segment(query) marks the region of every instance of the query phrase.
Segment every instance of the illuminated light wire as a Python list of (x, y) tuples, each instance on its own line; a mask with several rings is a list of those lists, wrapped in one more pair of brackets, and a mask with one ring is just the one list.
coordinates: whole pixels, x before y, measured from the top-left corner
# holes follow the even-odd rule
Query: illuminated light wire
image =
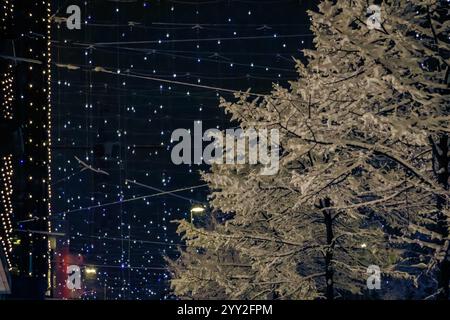
[[(128, 48), (137, 50), (148, 53), (149, 55), (154, 52), (175, 53), (182, 53), (201, 54), (205, 54), (211, 55), (217, 53), (217, 51), (213, 51), (199, 50), (195, 51), (189, 50), (184, 50), (162, 49), (138, 48)], [(245, 52), (239, 52), (227, 51), (222, 53), (227, 55), (250, 56), (276, 56), (278, 53), (254, 52), (247, 51)], [(78, 47), (72, 46), (65, 44), (66, 45), (53, 44), (56, 43), (62, 43), (62, 41), (52, 40), (53, 47), (58, 48), (66, 48), (82, 50), (87, 50), (83, 47)], [(96, 47), (93, 49), (104, 52), (117, 53), (117, 51), (108, 50), (104, 49), (110, 47), (100, 47), (98, 48)], [(283, 54), (293, 54), (299, 51), (295, 51), (293, 52), (283, 52)], [(124, 49), (128, 47), (119, 47), (113, 49)]]
[[(137, 97), (166, 98), (165, 94), (170, 93), (171, 97), (178, 98), (186, 98), (186, 91), (184, 91), (173, 89), (162, 91), (161, 88), (149, 89), (146, 87), (141, 87), (137, 85), (129, 86), (126, 88), (123, 87), (109, 86), (105, 89), (106, 88), (99, 83), (98, 88), (104, 91), (96, 94), (91, 95), (99, 97), (105, 96), (109, 96), (108, 91), (116, 91), (114, 90), (125, 92), (125, 94), (119, 95), (120, 97), (137, 96)], [(213, 96), (201, 92), (197, 92), (193, 91), (195, 92), (190, 92), (189, 98), (197, 98), (212, 99), (217, 100), (217, 96)], [(250, 76), (246, 77), (240, 77), (235, 79), (242, 79), (246, 78), (260, 80), (292, 80), (293, 78), (289, 77), (277, 78), (273, 78), (257, 76)], [(83, 89), (88, 90), (92, 89), (87, 86), (80, 84), (71, 82), (71, 87), (76, 87), (82, 90), (75, 92), (70, 92), (64, 93), (67, 95), (72, 94), (77, 95), (84, 92)], [(60, 104), (77, 104), (72, 101), (68, 102), (60, 102)], [(139, 104), (145, 107), (149, 106), (146, 104)], [(217, 78), (217, 80), (228, 80), (221, 78)], [(95, 104), (98, 106), (104, 105), (100, 103)], [(131, 91), (133, 93), (127, 93)], [(138, 106), (135, 103), (134, 106)]]
[(74, 45), (87, 46), (85, 47), (100, 46), (120, 45), (131, 44), (158, 44), (173, 43), (196, 42), (219, 41), (246, 40), (270, 39), (287, 38), (311, 37), (315, 34), (311, 34), (298, 34), (276, 35), (248, 36), (238, 37), (224, 37), (202, 38), (176, 39), (162, 40), (153, 40), (131, 41), (105, 42), (87, 43), (77, 42), (73, 42)]
[(88, 263), (84, 264), (78, 264), (78, 266), (101, 268), (108, 268), (127, 269), (133, 269), (152, 270), (164, 270), (168, 271), (168, 268), (166, 267), (138, 267), (126, 265), (111, 265), (93, 264)]
[(44, 63), (40, 60), (25, 58), (13, 56), (11, 56), (0, 54), (0, 58), (4, 58), (3, 59), (15, 61), (26, 62), (34, 64), (38, 64), (40, 65)]
[[(47, 0), (46, 3), (47, 18), (46, 22), (47, 30), (47, 34), (45, 40), (47, 43), (47, 51), (46, 55), (47, 59), (46, 71), (47, 79), (47, 142), (46, 146), (47, 148), (47, 193), (47, 199), (48, 214), (47, 227), (48, 233), (52, 233), (52, 222), (51, 224), (52, 210), (51, 204), (52, 196), (52, 179), (51, 175), (52, 153), (52, 138), (51, 134), (52, 128), (52, 117), (51, 94), (51, 71), (52, 65), (51, 48), (51, 23), (53, 15), (51, 13), (52, 8), (51, 5), (52, 0)], [(51, 288), (52, 284), (52, 257), (51, 255), (52, 251), (51, 247), (52, 247), (50, 238), (48, 238), (47, 245), (47, 265), (48, 263), (47, 282), (48, 288)]]
[(89, 72), (93, 71), (121, 76), (136, 78), (149, 80), (167, 83), (177, 84), (181, 85), (194, 87), (212, 90), (225, 92), (232, 93), (244, 93), (249, 95), (263, 97), (268, 97), (264, 94), (253, 93), (240, 91), (229, 89), (211, 86), (201, 85), (199, 84), (183, 82), (174, 80), (164, 79), (160, 78), (128, 73), (123, 73), (107, 70), (106, 68), (98, 66), (91, 69), (92, 70), (81, 69), (82, 71)]
[[(220, 92), (225, 92), (235, 94), (239, 94), (258, 97), (266, 98), (270, 98), (272, 96), (268, 94), (255, 93), (248, 91), (243, 91), (224, 88), (212, 86), (202, 85), (198, 84), (172, 80), (149, 76), (130, 73), (120, 73), (122, 72), (108, 70), (103, 67), (98, 66), (87, 69), (79, 69), (85, 72), (90, 72), (94, 71), (97, 72), (110, 74), (118, 76), (135, 78), (167, 83), (177, 84), (180, 85), (205, 89), (212, 90)], [(279, 100), (295, 102), (306, 102), (296, 99), (290, 99), (279, 97), (276, 98)]]
[(168, 83), (176, 84), (186, 86), (195, 87), (199, 88), (212, 90), (226, 92), (235, 94), (236, 93), (243, 93), (254, 96), (263, 97), (267, 97), (267, 95), (263, 94), (246, 92), (229, 89), (211, 86), (197, 84), (193, 83), (189, 83), (180, 81), (164, 79), (155, 77), (140, 75), (141, 74), (121, 73), (111, 71), (101, 67), (96, 67), (93, 71), (111, 74), (119, 76), (129, 77), (142, 79), (161, 82)]
[[(130, 74), (132, 73), (123, 74), (111, 71), (105, 70), (101, 70), (100, 72), (112, 74), (122, 76), (142, 79), (161, 82), (168, 83), (176, 84), (180, 85), (200, 88), (224, 92), (233, 93), (243, 93), (245, 92), (235, 90), (217, 87), (197, 84), (184, 82), (153, 77), (137, 74)], [(263, 94), (253, 93), (248, 92), (247, 94), (254, 96), (262, 97), (266, 97), (268, 95)]]
[(90, 236), (86, 236), (80, 235), (81, 236), (75, 235), (71, 235), (67, 237), (70, 238), (85, 238), (101, 240), (122, 241), (126, 241), (144, 244), (164, 245), (165, 246), (182, 246), (186, 247), (186, 245), (181, 243), (170, 243), (159, 241), (143, 240), (137, 239), (133, 239), (118, 237), (96, 236), (94, 235)]
[(85, 265), (94, 267), (103, 268), (112, 268), (129, 269), (133, 269), (152, 270), (164, 270), (168, 271), (168, 267), (139, 267), (124, 265), (125, 266), (117, 265), (107, 265), (91, 264), (87, 264)]
[[(292, 80), (297, 78), (293, 76), (286, 77), (276, 76), (269, 77), (267, 74), (262, 73), (252, 74), (247, 73), (237, 74), (234, 76), (226, 76), (227, 72), (215, 73), (219, 76), (211, 76), (210, 73), (188, 72), (179, 73), (175, 72), (170, 74), (168, 73), (163, 74), (158, 72), (158, 77), (165, 78), (173, 78), (173, 73), (177, 74), (177, 78), (194, 78), (204, 80), (225, 80), (250, 79), (259, 79), (276, 81), (277, 80)], [(83, 82), (71, 81), (69, 85), (87, 89), (93, 89), (90, 87)], [(115, 88), (124, 91), (129, 91), (130, 89), (139, 88), (139, 86), (131, 85), (131, 86), (127, 84), (127, 88), (108, 85), (107, 88)], [(105, 89), (104, 83), (100, 82), (91, 82), (96, 85), (96, 88)], [(93, 65), (78, 65), (76, 69), (72, 68), (71, 70), (78, 70), (81, 68), (91, 68)], [(144, 74), (136, 71), (149, 69), (144, 69), (132, 68), (134, 74), (140, 75)], [(144, 89), (148, 92), (159, 92), (159, 89)], [(287, 69), (277, 68), (271, 68), (269, 69), (274, 70), (287, 71)], [(265, 68), (264, 66), (260, 66), (254, 65), (254, 68)], [(53, 82), (59, 85), (65, 86), (65, 84), (61, 84), (61, 81), (57, 82)], [(295, 70), (290, 70), (289, 72), (297, 74)], [(61, 68), (63, 68), (60, 64), (54, 64)], [(112, 69), (112, 67), (106, 67), (104, 68)], [(245, 64), (241, 64), (244, 66), (249, 66)], [(235, 65), (239, 64), (233, 63)]]
[[(219, 31), (229, 31), (230, 26), (237, 27), (256, 28), (256, 30), (270, 30), (274, 27), (288, 27), (290, 28), (298, 26), (308, 26), (311, 25), (307, 23), (299, 24), (271, 24), (273, 23), (265, 24), (263, 23), (259, 24), (245, 24), (227, 23), (229, 24), (221, 23), (180, 23), (158, 22), (153, 22), (152, 25), (145, 25), (139, 22), (131, 21), (127, 21), (129, 23), (117, 24), (106, 21), (101, 21), (94, 23), (86, 21), (84, 22), (83, 27), (115, 28), (129, 28), (131, 31), (133, 28), (138, 29), (169, 30), (192, 30), (199, 29)], [(52, 20), (59, 25), (62, 22), (57, 19)], [(55, 17), (58, 18), (63, 19), (66, 17)]]
[[(249, 64), (231, 61), (226, 61), (209, 58), (201, 58), (201, 61), (211, 62), (230, 65), (231, 64), (238, 66), (243, 66), (253, 68), (267, 69), (279, 71), (290, 72), (295, 73), (296, 71), (295, 70), (276, 67), (272, 67), (263, 65), (259, 65), (255, 64), (251, 65)], [(165, 55), (170, 57), (174, 57), (183, 59), (192, 60), (196, 60), (198, 59), (194, 57), (177, 54), (169, 53), (158, 52), (158, 49), (151, 53), (153, 53), (161, 55)], [(288, 62), (295, 63), (294, 59), (290, 60), (288, 58)]]
[(12, 231), (16, 232), (20, 232), (34, 234), (40, 234), (49, 236), (62, 237), (66, 236), (66, 234), (65, 233), (53, 232), (44, 231), (40, 230), (22, 229), (15, 229)]
[[(164, 190), (138, 182), (134, 180), (126, 179), (125, 182), (125, 184), (130, 183), (135, 184), (135, 185), (149, 189), (160, 192), (164, 192)], [(181, 196), (174, 193), (169, 193), (169, 195), (170, 195), (177, 198), (191, 202), (194, 202), (199, 203), (199, 201), (191, 198)]]
[[(248, 91), (242, 91), (223, 88), (212, 86), (203, 85), (173, 80), (163, 79), (155, 77), (140, 75), (129, 73), (121, 73), (108, 70), (101, 67), (97, 67), (93, 69), (97, 72), (107, 73), (119, 76), (136, 78), (154, 81), (161, 82), (176, 84), (186, 86), (194, 87), (211, 90), (230, 93), (235, 94), (239, 94), (258, 97), (266, 98), (270, 98), (272, 96), (267, 94), (255, 93)], [(277, 97), (278, 100), (304, 102), (299, 100), (293, 99), (288, 99), (280, 97)]]
[[(245, 67), (253, 69), (262, 69), (276, 71), (280, 71), (287, 72), (296, 73), (296, 71), (292, 69), (280, 68), (266, 65), (262, 65), (239, 62), (235, 62), (234, 60), (221, 60), (213, 59), (210, 57), (200, 57), (201, 61), (208, 62)], [(126, 47), (119, 47), (115, 49), (117, 49), (134, 52), (141, 54), (145, 54), (149, 55), (156, 54), (171, 57), (179, 58), (187, 60), (196, 61), (198, 60), (198, 57), (189, 56), (171, 53), (168, 49), (168, 51), (157, 49), (140, 48)], [(94, 47), (96, 51), (109, 53), (117, 55), (120, 52), (104, 49), (107, 48), (114, 48), (112, 47)], [(291, 63), (295, 63), (294, 59), (288, 59), (279, 54), (270, 55), (282, 59)], [(75, 48), (77, 47), (65, 46), (58, 46), (64, 48)], [(67, 68), (72, 67), (74, 71), (74, 65), (66, 65)], [(56, 65), (59, 67), (63, 67), (63, 65)], [(217, 52), (212, 52), (213, 54)]]
[(201, 185), (187, 187), (174, 190), (166, 191), (154, 194), (125, 199), (126, 200), (121, 200), (97, 205), (86, 207), (70, 210), (57, 213), (54, 214), (54, 216), (59, 215), (63, 215), (71, 213), (77, 212), (94, 209), (103, 207), (117, 204), (121, 204), (148, 198), (156, 197), (162, 195), (178, 192), (205, 187), (209, 185), (207, 184), (203, 184)]

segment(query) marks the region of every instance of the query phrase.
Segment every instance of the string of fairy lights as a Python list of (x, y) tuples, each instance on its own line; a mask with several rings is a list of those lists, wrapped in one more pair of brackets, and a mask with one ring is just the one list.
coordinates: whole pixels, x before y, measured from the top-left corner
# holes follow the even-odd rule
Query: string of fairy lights
[(14, 5), (13, 1), (9, 0), (4, 0), (3, 3), (3, 14), (1, 19), (2, 21), (2, 29), (5, 31), (7, 27), (8, 23), (8, 20), (10, 20), (13, 14), (14, 10)]
[[(11, 154), (7, 154), (0, 159), (0, 197), (2, 205), (0, 208), (0, 215), (3, 229), (0, 232), (0, 240), (5, 256), (8, 269), (11, 269), (12, 265), (11, 259), (12, 245), (12, 224), (11, 220), (13, 215), (13, 209), (11, 197), (13, 192), (12, 179), (13, 171)], [(2, 75), (1, 83), (3, 96), (2, 98), (1, 115), (5, 120), (13, 120), (13, 115), (12, 105), (14, 96), (13, 89), (14, 76), (12, 72), (13, 68), (12, 64), (8, 63)], [(3, 5), (2, 26), (3, 32), (7, 31), (7, 27), (12, 17), (14, 10), (14, 2), (9, 0), (4, 0)]]
[[(14, 77), (12, 73), (13, 68), (12, 64), (8, 63), (7, 70), (3, 72), (1, 81), (1, 85), (3, 94), (2, 105), (2, 114), (4, 118), (9, 120), (13, 119), (12, 109), (13, 95), (13, 85)], [(3, 31), (7, 31), (4, 29), (7, 28), (8, 23), (14, 11), (14, 6), (13, 2), (8, 0), (4, 0), (3, 7), (2, 25)]]
[(12, 108), (13, 96), (13, 78), (11, 70), (12, 70), (12, 65), (8, 63), (8, 71), (4, 73), (3, 74), (3, 78), (1, 82), (3, 94), (2, 107), (3, 117), (6, 119), (12, 120), (13, 118)]
[[(52, 176), (51, 172), (52, 162), (52, 102), (51, 98), (52, 80), (51, 74), (52, 62), (52, 58), (51, 54), (52, 48), (51, 44), (52, 22), (52, 11), (51, 0), (48, 0), (46, 4), (47, 20), (47, 50), (46, 54), (47, 62), (47, 69), (43, 71), (46, 75), (47, 81), (47, 100), (48, 104), (46, 109), (47, 113), (47, 122), (46, 126), (47, 132), (47, 140), (46, 144), (47, 152), (47, 172), (48, 176), (46, 181), (47, 187), (47, 196), (48, 218), (47, 224), (49, 233), (52, 233), (52, 222), (51, 218), (52, 214)], [(52, 241), (49, 236), (48, 241), (48, 246), (47, 261), (48, 265), (47, 282), (48, 288), (52, 288)]]
[[(6, 145), (2, 145), (2, 155), (0, 159), (0, 243), (6, 257), (7, 266), (10, 272), (16, 276), (31, 279), (46, 280), (49, 288), (51, 284), (52, 259), (51, 244), (47, 234), (41, 234), (30, 231), (18, 233), (21, 229), (19, 220), (30, 219), (38, 214), (44, 221), (36, 223), (35, 227), (39, 232), (52, 230), (50, 215), (51, 217), (51, 134), (52, 130), (51, 85), (51, 0), (43, 0), (31, 3), (26, 3), (8, 0), (2, 0), (2, 31), (5, 36), (6, 49), (10, 49), (10, 53), (1, 56), (9, 63), (3, 65), (1, 82), (2, 88), (2, 100), (0, 116), (8, 138)], [(41, 32), (46, 30), (45, 37), (32, 39), (28, 37), (34, 31)]]
[(11, 178), (12, 180), (13, 170), (11, 161), (12, 159), (12, 155), (7, 155), (1, 159), (0, 168), (0, 183), (0, 196), (3, 204), (3, 208), (0, 208), (0, 214), (3, 227), (3, 236), (0, 232), (0, 240), (4, 251), (8, 266), (8, 268), (11, 268), (11, 259), (10, 254), (12, 250), (12, 234), (13, 228), (11, 220), (13, 213), (13, 209), (12, 205), (11, 198), (13, 191)]
[[(189, 9), (193, 15), (187, 24), (171, 17), (180, 10), (175, 3), (150, 2), (138, 3), (149, 12), (168, 11), (160, 16), (136, 18), (132, 15), (141, 13), (139, 8), (124, 12), (120, 4), (105, 4), (86, 2), (82, 8), (84, 25), (79, 33), (66, 31), (63, 14), (54, 15), (55, 34), (51, 40), (56, 58), (53, 62), (55, 99), (54, 104), (54, 141), (53, 231), (67, 233), (58, 239), (58, 246), (85, 257), (82, 266), (98, 268), (96, 274), (89, 276), (108, 292), (104, 294), (90, 282), (83, 289), (90, 298), (119, 299), (123, 298), (166, 297), (168, 273), (160, 257), (167, 254), (174, 257), (180, 244), (169, 221), (176, 218), (189, 218), (189, 199), (203, 199), (206, 189), (200, 196), (188, 188), (180, 193), (178, 199), (165, 192), (200, 183), (195, 167), (178, 168), (168, 165), (165, 156), (171, 148), (170, 131), (176, 121), (181, 125), (197, 120), (209, 121), (215, 128), (230, 126), (223, 113), (218, 111), (217, 103), (221, 95), (239, 93), (248, 84), (255, 88), (250, 95), (263, 98), (273, 82), (277, 83), (296, 78), (294, 57), (301, 55), (299, 50), (312, 40), (306, 28), (308, 18), (258, 23), (252, 23), (257, 10), (247, 9), (243, 10), (244, 21), (239, 21), (232, 10), (222, 23), (208, 23), (200, 13), (206, 7)], [(90, 170), (81, 171), (75, 156), (108, 174)], [(63, 292), (65, 282), (56, 283), (57, 291)], [(131, 186), (131, 177), (143, 182)], [(141, 141), (144, 137), (152, 142), (150, 146)], [(142, 189), (150, 188), (157, 192), (150, 194)], [(97, 148), (111, 150), (98, 154)], [(187, 110), (182, 112), (183, 99)], [(115, 148), (122, 151), (118, 153), (110, 152)], [(63, 250), (56, 255), (62, 259)], [(235, 44), (244, 45), (244, 51)], [(123, 5), (125, 9), (137, 7)]]

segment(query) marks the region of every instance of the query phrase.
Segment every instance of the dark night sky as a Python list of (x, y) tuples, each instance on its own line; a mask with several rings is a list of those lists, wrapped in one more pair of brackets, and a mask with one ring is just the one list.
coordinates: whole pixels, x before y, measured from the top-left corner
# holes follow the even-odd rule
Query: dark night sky
[[(53, 7), (60, 10), (57, 16), (65, 16), (65, 8), (70, 4), (80, 4), (83, 20), (87, 21), (80, 30), (68, 30), (64, 24), (54, 26), (53, 58), (56, 63), (79, 65), (81, 69), (73, 70), (53, 67), (53, 182), (53, 214), (58, 217), (55, 230), (68, 234), (58, 244), (60, 252), (68, 248), (72, 254), (82, 254), (86, 265), (105, 265), (98, 268), (97, 279), (85, 283), (85, 298), (112, 299), (154, 299), (167, 298), (168, 280), (162, 255), (176, 256), (178, 238), (172, 220), (188, 217), (190, 202), (167, 195), (87, 209), (92, 206), (158, 193), (147, 188), (125, 183), (127, 178), (165, 191), (202, 184), (197, 170), (204, 167), (172, 164), (170, 157), (172, 131), (177, 128), (192, 128), (194, 120), (202, 120), (204, 130), (218, 126), (222, 129), (233, 127), (218, 105), (218, 95), (231, 98), (230, 94), (203, 89), (96, 72), (91, 69), (100, 66), (109, 70), (120, 70), (122, 75), (129, 73), (236, 90), (250, 89), (258, 93), (268, 93), (273, 82), (285, 85), (296, 77), (292, 57), (301, 58), (300, 50), (312, 46), (306, 11), (310, 1), (219, 1), (161, 1), (137, 1), (130, 3), (101, 0), (82, 2), (57, 0)], [(201, 201), (206, 201), (207, 190), (203, 188), (179, 193), (183, 196)], [(96, 168), (104, 169), (109, 175), (82, 169), (75, 156)], [(148, 41), (142, 44), (100, 44), (106, 42), (125, 42)], [(257, 39), (238, 39), (241, 37), (261, 37)]]

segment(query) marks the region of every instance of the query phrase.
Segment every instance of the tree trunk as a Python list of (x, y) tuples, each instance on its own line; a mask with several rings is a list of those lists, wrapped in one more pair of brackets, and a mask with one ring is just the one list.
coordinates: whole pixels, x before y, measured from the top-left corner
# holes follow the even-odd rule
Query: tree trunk
[[(334, 300), (334, 278), (333, 280), (334, 272), (332, 263), (334, 247), (333, 220), (332, 214), (330, 210), (323, 210), (324, 222), (326, 230), (326, 240), (327, 248), (325, 256), (325, 270), (326, 290), (325, 295), (327, 300)], [(321, 208), (326, 208), (331, 206), (331, 202), (329, 198), (327, 198), (321, 201)]]
[[(444, 248), (445, 253), (439, 265), (438, 286), (439, 293), (436, 298), (440, 300), (448, 300), (450, 291), (449, 287), (450, 283), (450, 251), (448, 240), (449, 242), (449, 223), (448, 218), (444, 210), (447, 206), (446, 199), (441, 196), (437, 196), (436, 206), (438, 210), (438, 230), (444, 239), (442, 245)], [(443, 134), (436, 143), (430, 136), (430, 141), (432, 145), (433, 155), (433, 171), (439, 183), (443, 186), (445, 190), (449, 190), (449, 138), (447, 134)]]

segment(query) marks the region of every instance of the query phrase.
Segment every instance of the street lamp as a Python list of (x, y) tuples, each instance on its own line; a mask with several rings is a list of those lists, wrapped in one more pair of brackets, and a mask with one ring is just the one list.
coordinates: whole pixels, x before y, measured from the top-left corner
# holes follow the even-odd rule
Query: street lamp
[(190, 211), (191, 215), (191, 225), (193, 222), (193, 216), (196, 215), (203, 215), (205, 213), (206, 209), (202, 204), (196, 203), (198, 204), (193, 204)]
[(85, 269), (85, 273), (87, 277), (93, 277), (97, 272), (96, 268), (92, 267), (86, 267)]

